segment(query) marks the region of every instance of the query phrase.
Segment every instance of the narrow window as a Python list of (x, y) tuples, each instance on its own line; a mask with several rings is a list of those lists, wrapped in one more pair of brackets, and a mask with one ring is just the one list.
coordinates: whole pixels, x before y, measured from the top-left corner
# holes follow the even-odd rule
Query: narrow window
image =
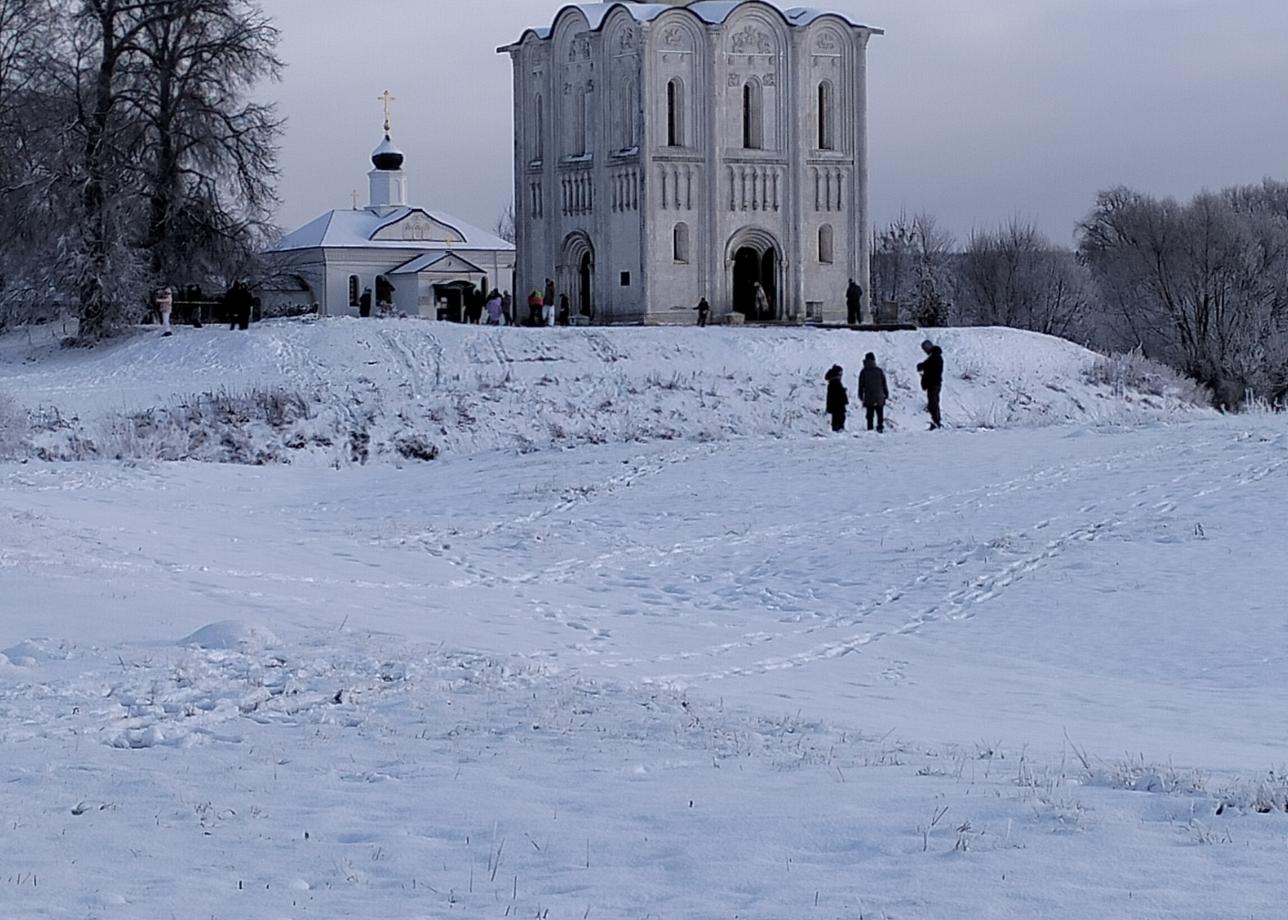
[(818, 93), (818, 149), (823, 150), (835, 150), (834, 127), (834, 92), (832, 84), (827, 80), (819, 84)]
[(748, 149), (761, 149), (763, 145), (762, 120), (762, 97), (760, 85), (753, 81), (743, 85), (743, 148)]
[(349, 298), (349, 305), (356, 308), (359, 304), (359, 290), (360, 280), (357, 275), (351, 275), (348, 282)]
[(834, 243), (833, 228), (829, 225), (824, 225), (819, 229), (818, 254), (818, 262), (825, 264), (831, 264), (834, 260)]
[(675, 263), (688, 263), (690, 259), (690, 235), (688, 226), (684, 223), (679, 223), (674, 227), (673, 244), (673, 254)]
[(542, 94), (537, 94), (535, 101), (535, 134), (533, 141), (534, 161), (540, 161), (544, 159), (544, 108)]
[(588, 152), (587, 134), (588, 130), (588, 92), (583, 88), (577, 94), (574, 148), (574, 155), (581, 156)]
[(637, 115), (639, 107), (638, 85), (633, 74), (628, 79), (623, 95), (623, 110), (620, 114), (620, 136), (621, 142), (620, 149), (627, 150), (637, 147), (638, 143), (636, 132), (637, 126)]
[(684, 97), (682, 81), (677, 78), (669, 81), (667, 88), (667, 146), (674, 147), (685, 147), (684, 126)]

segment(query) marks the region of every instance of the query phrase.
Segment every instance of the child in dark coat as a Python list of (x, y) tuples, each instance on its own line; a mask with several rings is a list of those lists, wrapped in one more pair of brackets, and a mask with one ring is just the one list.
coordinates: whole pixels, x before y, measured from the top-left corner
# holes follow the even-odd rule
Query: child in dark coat
[(838, 365), (833, 365), (831, 369), (826, 373), (825, 378), (828, 384), (826, 402), (826, 412), (831, 416), (833, 432), (839, 432), (844, 430), (848, 403), (848, 394), (843, 384), (843, 369)]

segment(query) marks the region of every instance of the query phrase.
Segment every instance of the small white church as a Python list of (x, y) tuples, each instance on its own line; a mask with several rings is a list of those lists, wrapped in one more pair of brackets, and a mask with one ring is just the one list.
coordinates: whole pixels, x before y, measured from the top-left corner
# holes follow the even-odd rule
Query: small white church
[(331, 210), (285, 236), (268, 253), (274, 272), (288, 290), (265, 291), (265, 300), (273, 307), (316, 305), (321, 316), (360, 316), (366, 303), (373, 315), (385, 311), (433, 319), (462, 321), (472, 293), (514, 290), (515, 249), (511, 243), (444, 213), (409, 204), (403, 154), (390, 139), (389, 96), (386, 92), (385, 137), (372, 153), (368, 206)]
[(565, 4), (548, 28), (531, 29), (499, 52), (510, 55), (514, 73), (517, 290), (540, 289), (549, 276), (573, 309), (597, 323), (690, 322), (698, 299), (707, 298), (714, 319), (793, 323), (847, 321), (846, 288), (852, 278), (864, 289), (863, 320), (871, 323), (866, 57), (869, 38), (883, 33), (839, 14), (799, 8), (783, 10), (762, 0), (615, 0)]

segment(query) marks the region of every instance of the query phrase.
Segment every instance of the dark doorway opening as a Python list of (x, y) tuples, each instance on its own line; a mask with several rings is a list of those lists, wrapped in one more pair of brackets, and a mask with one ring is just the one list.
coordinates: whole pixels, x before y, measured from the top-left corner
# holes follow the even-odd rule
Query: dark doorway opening
[(469, 298), (475, 290), (475, 284), (461, 280), (444, 284), (435, 284), (433, 288), (438, 320), (460, 323), (465, 322), (465, 310)]
[(776, 318), (776, 253), (771, 247), (762, 254), (752, 247), (742, 247), (736, 251), (734, 258), (733, 279), (733, 292), (734, 310), (743, 314), (748, 322), (770, 322)]
[(578, 308), (580, 314), (587, 317), (593, 317), (592, 291), (593, 273), (593, 263), (591, 254), (587, 251), (582, 257), (579, 267)]

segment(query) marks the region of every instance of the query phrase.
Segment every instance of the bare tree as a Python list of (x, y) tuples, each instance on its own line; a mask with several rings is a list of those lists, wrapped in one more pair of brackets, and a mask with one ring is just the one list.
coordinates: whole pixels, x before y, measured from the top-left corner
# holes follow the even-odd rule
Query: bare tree
[(1009, 326), (1073, 339), (1080, 330), (1089, 307), (1090, 297), (1089, 276), (1070, 250), (1061, 249), (1050, 242), (1034, 224), (1016, 219), (995, 231), (974, 232), (958, 264), (958, 302), (965, 319), (976, 324)]
[(951, 233), (939, 227), (934, 216), (924, 212), (913, 217), (904, 214), (876, 234), (872, 264), (872, 283), (875, 302), (896, 305), (897, 312), (925, 326), (941, 326), (947, 323), (952, 286), (952, 253), (955, 243)]
[(494, 226), (494, 232), (496, 236), (512, 244), (517, 241), (517, 229), (514, 203), (513, 201), (506, 205), (496, 219)]
[(276, 203), (276, 139), (282, 126), (272, 107), (246, 100), (257, 81), (278, 78), (283, 65), (276, 55), (279, 33), (255, 3), (245, 0), (157, 0), (138, 38), (137, 67), (128, 103), (144, 129), (147, 146), (148, 225), (144, 243), (154, 277), (180, 283), (203, 280), (213, 274), (231, 276), (254, 249)]
[(1288, 347), (1283, 342), (1288, 329), (1288, 214), (1283, 209), (1288, 193), (1281, 184), (1270, 184), (1197, 195), (1187, 206), (1170, 199), (1160, 200), (1123, 188), (1102, 192), (1092, 213), (1080, 229), (1080, 250), (1094, 274), (1107, 308), (1104, 328), (1121, 338), (1119, 344), (1137, 347), (1210, 385), (1221, 403), (1236, 407), (1249, 392), (1271, 397), (1282, 390), (1288, 377)]
[(83, 154), (75, 178), (82, 191), (77, 244), (80, 339), (89, 343), (107, 334), (142, 308), (147, 287), (146, 268), (139, 249), (138, 201), (141, 190), (136, 160), (144, 138), (138, 122), (129, 117), (124, 101), (129, 88), (130, 57), (136, 50), (139, 36), (159, 10), (150, 0), (76, 0), (70, 62), (77, 114), (74, 125)]

